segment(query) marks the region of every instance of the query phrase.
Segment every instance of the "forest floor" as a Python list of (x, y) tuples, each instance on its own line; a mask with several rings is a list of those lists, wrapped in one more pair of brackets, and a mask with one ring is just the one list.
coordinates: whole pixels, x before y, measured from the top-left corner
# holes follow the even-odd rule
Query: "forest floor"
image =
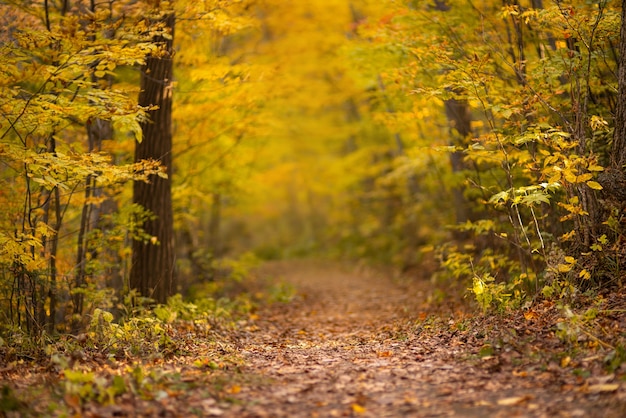
[[(289, 301), (263, 306), (213, 343), (187, 333), (185, 353), (149, 361), (139, 359), (141, 371), (131, 362), (80, 360), (100, 377), (84, 383), (84, 390), (100, 391), (98, 398), (81, 392), (81, 380), (49, 367), (25, 369), (16, 363), (0, 369), (0, 416), (54, 415), (102, 417), (127, 416), (316, 417), (429, 417), (433, 416), (490, 417), (621, 417), (626, 415), (626, 291), (593, 297), (594, 316), (584, 304), (568, 309), (544, 301), (524, 311), (502, 315), (481, 315), (457, 298), (454, 291), (435, 291), (430, 281), (400, 279), (372, 271), (306, 262), (272, 263), (262, 269), (263, 275), (280, 280), (282, 288), (296, 290)], [(133, 376), (133, 386), (113, 377), (124, 373)]]

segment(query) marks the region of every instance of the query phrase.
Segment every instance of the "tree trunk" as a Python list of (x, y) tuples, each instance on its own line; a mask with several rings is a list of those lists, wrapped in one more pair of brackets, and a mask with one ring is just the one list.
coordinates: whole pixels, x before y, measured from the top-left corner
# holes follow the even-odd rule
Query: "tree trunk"
[(603, 194), (622, 210), (626, 205), (626, 92), (626, 0), (622, 0), (622, 21), (620, 33), (619, 53), (618, 62), (618, 92), (616, 100), (615, 125), (613, 141), (610, 157), (610, 163), (608, 168), (599, 176), (598, 180), (603, 188)]
[(155, 41), (163, 46), (164, 54), (148, 57), (141, 71), (141, 90), (138, 103), (143, 106), (157, 105), (158, 109), (150, 112), (150, 120), (142, 124), (143, 142), (136, 144), (135, 161), (150, 159), (158, 160), (167, 168), (168, 178), (162, 178), (155, 175), (151, 176), (149, 183), (134, 182), (134, 202), (152, 213), (155, 216), (142, 225), (144, 231), (151, 236), (156, 238), (157, 242), (138, 240), (133, 241), (132, 265), (130, 275), (130, 289), (136, 289), (143, 297), (148, 297), (159, 303), (164, 303), (176, 290), (174, 269), (173, 232), (173, 215), (171, 189), (172, 159), (172, 125), (171, 121), (173, 64), (172, 59), (175, 17), (173, 13), (164, 16), (162, 20), (170, 35), (166, 38), (162, 36), (156, 37)]
[(622, 21), (620, 35), (618, 70), (618, 90), (616, 111), (615, 120), (615, 126), (612, 153), (612, 168), (619, 171), (624, 175), (624, 166), (626, 163), (626, 0), (622, 0)]
[[(615, 211), (619, 214), (623, 213), (626, 208), (626, 88), (626, 0), (622, 0), (621, 23), (619, 49), (619, 55), (617, 59), (618, 69), (618, 92), (616, 100), (615, 126), (609, 166), (598, 177), (598, 181), (603, 187), (602, 194), (604, 198), (604, 204), (608, 211)], [(617, 283), (623, 287), (623, 274), (620, 273), (625, 262), (624, 237), (626, 233), (626, 226), (621, 218), (618, 226), (616, 242), (614, 246), (618, 255), (614, 261), (617, 266)], [(604, 228), (603, 218), (594, 219), (596, 228)], [(600, 254), (604, 258), (604, 253)]]
[(222, 197), (221, 193), (213, 193), (213, 200), (210, 211), (210, 217), (208, 229), (208, 241), (212, 259), (216, 259), (222, 255), (221, 247), (222, 247), (220, 232), (222, 216)]
[[(463, 146), (467, 138), (471, 133), (471, 115), (468, 103), (464, 100), (453, 98), (449, 98), (444, 104), (446, 117), (449, 125), (451, 138), (449, 143), (453, 146)], [(456, 223), (461, 225), (472, 218), (469, 204), (464, 195), (463, 187), (457, 184), (452, 191), (455, 210)], [(463, 153), (458, 151), (450, 153), (450, 162), (452, 170), (455, 174), (466, 169), (463, 159)], [(444, 13), (450, 11), (451, 7), (446, 0), (434, 0), (433, 5), (434, 9)], [(457, 239), (464, 239), (466, 234), (457, 231), (455, 234)]]
[[(466, 142), (467, 138), (471, 135), (471, 116), (469, 106), (466, 101), (452, 98), (445, 101), (444, 104), (446, 117), (449, 125), (451, 138), (449, 144), (455, 146), (463, 146)], [(464, 194), (464, 187), (461, 185), (456, 185), (451, 192), (455, 210), (456, 224), (464, 224), (469, 220), (473, 220), (470, 205)], [(450, 163), (453, 173), (459, 173), (466, 169), (463, 152), (459, 151), (455, 151), (450, 154)], [(455, 237), (461, 240), (467, 238), (467, 234), (459, 231), (455, 231)]]

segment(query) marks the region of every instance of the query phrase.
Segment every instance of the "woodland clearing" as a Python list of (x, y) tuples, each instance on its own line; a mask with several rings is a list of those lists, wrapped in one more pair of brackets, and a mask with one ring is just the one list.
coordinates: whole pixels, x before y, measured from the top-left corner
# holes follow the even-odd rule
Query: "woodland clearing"
[[(438, 416), (621, 417), (626, 409), (626, 364), (614, 348), (624, 343), (626, 294), (622, 291), (609, 294), (603, 301), (597, 316), (583, 320), (576, 313), (589, 311), (587, 306), (572, 307), (568, 319), (553, 302), (539, 302), (522, 312), (482, 315), (457, 298), (453, 290), (439, 288), (429, 281), (401, 279), (367, 269), (308, 262), (279, 262), (264, 266), (259, 277), (273, 277), (274, 283), (259, 280), (255, 287), (273, 286), (275, 303), (260, 305), (232, 330), (214, 329), (202, 335), (178, 325), (167, 330), (177, 349), (149, 359), (131, 356), (117, 362), (102, 351), (87, 350), (69, 355), (70, 365), (62, 372), (57, 362), (22, 359), (0, 368), (3, 389), (0, 404), (4, 416), (81, 416), (98, 417), (131, 416), (313, 417), (358, 416), (371, 417)], [(564, 322), (575, 339), (563, 340)], [(68, 370), (83, 371), (80, 379)]]

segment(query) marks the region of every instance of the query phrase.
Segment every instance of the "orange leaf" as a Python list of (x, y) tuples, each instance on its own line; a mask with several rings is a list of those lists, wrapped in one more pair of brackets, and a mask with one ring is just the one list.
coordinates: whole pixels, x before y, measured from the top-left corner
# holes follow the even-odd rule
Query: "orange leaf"
[(524, 315), (525, 319), (529, 321), (537, 318), (538, 316), (535, 311), (530, 310), (525, 312), (524, 311)]
[(63, 397), (67, 405), (75, 409), (80, 408), (80, 397), (77, 395), (67, 394)]
[(352, 411), (356, 414), (362, 414), (366, 412), (366, 408), (356, 403), (354, 403), (351, 405)]

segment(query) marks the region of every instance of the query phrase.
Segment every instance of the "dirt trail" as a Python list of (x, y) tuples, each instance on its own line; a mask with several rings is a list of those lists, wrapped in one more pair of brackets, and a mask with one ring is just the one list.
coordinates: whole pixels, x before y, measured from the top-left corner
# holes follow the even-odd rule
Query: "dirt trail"
[[(505, 316), (484, 316), (426, 302), (433, 289), (428, 281), (397, 281), (384, 274), (306, 262), (269, 263), (258, 276), (276, 279), (256, 282), (264, 291), (282, 280), (297, 289), (293, 301), (262, 307), (259, 312), (239, 320), (237, 327), (196, 328), (185, 320), (167, 329), (174, 348), (162, 355), (113, 360), (108, 352), (93, 346), (78, 346), (72, 356), (75, 371), (69, 376), (60, 362), (27, 363), (15, 362), (0, 371), (0, 416), (169, 417), (359, 417), (626, 417), (626, 362), (620, 362), (626, 327), (626, 290), (607, 293), (602, 306), (591, 302), (604, 313), (591, 322), (601, 342), (590, 333), (577, 331), (578, 342), (565, 342), (554, 334), (559, 324), (563, 325), (563, 310), (550, 300), (534, 304), (530, 311), (515, 311)], [(450, 294), (446, 300), (452, 303), (458, 298)], [(607, 363), (619, 361), (608, 371)]]
[(426, 322), (417, 319), (426, 284), (401, 284), (379, 275), (360, 273), (331, 266), (292, 264), (272, 266), (274, 273), (296, 287), (299, 295), (291, 304), (276, 306), (260, 313), (255, 325), (239, 337), (240, 351), (246, 363), (242, 371), (247, 378), (223, 416), (236, 417), (338, 417), (342, 416), (397, 417), (461, 416), (466, 417), (533, 416), (540, 417), (567, 416), (601, 417), (622, 416), (626, 407), (626, 393), (623, 383), (616, 393), (590, 393), (582, 389), (581, 381), (573, 374), (551, 364), (536, 364), (525, 361), (523, 353), (508, 349), (493, 355), (478, 355), (485, 342), (479, 331), (462, 329), (432, 332)]

